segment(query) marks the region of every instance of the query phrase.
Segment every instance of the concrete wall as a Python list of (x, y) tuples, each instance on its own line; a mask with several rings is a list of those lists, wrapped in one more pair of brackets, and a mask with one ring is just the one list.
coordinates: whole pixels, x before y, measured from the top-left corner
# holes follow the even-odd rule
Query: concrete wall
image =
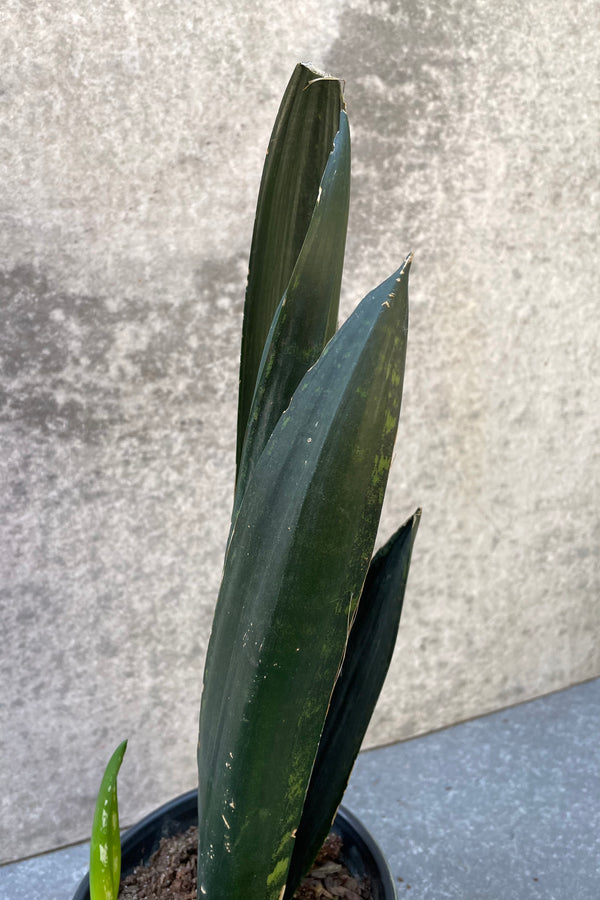
[(232, 496), (237, 361), (247, 257), (264, 151), (283, 88), (297, 60), (306, 60), (344, 77), (353, 138), (353, 191), (343, 303), (344, 314), (413, 249), (410, 344), (402, 423), (382, 526), (382, 539), (419, 504), (424, 509), (397, 651), (367, 744), (395, 741), (592, 677), (600, 672), (599, 545), (600, 467), (598, 267), (598, 6), (590, 0), (453, 0), (264, 2), (119, 0), (50, 3), (3, 0), (0, 86), (0, 280), (1, 674), (0, 845), (2, 859), (21, 857), (88, 836), (101, 769), (119, 740), (130, 737), (119, 789), (124, 823), (195, 783), (195, 741), (203, 659), (219, 580)]

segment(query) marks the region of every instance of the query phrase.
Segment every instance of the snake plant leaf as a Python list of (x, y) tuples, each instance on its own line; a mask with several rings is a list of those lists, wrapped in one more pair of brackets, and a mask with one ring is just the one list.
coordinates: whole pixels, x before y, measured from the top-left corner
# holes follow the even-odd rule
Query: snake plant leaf
[(96, 803), (92, 829), (90, 852), (90, 868), (89, 879), (91, 900), (116, 900), (119, 890), (121, 863), (121, 848), (119, 826), (117, 791), (117, 777), (127, 745), (126, 739), (117, 748), (111, 757), (104, 773)]
[(346, 112), (341, 110), (339, 127), (323, 176), (306, 236), (288, 285), (275, 315), (265, 344), (238, 471), (233, 519), (237, 513), (248, 478), (282, 412), (287, 408), (294, 391), (306, 372), (316, 361), (336, 329), (347, 226), (350, 188), (350, 137)]
[[(340, 81), (323, 75), (310, 67), (300, 64), (295, 69), (282, 99), (268, 147), (259, 193), (250, 255), (242, 334), (236, 459), (238, 466), (264, 346), (275, 313), (290, 279), (309, 227), (323, 174), (339, 124), (340, 113), (344, 106)], [(332, 334), (336, 326), (337, 311), (334, 316)]]
[(199, 895), (215, 900), (278, 900), (283, 896), (294, 840), (329, 703), (373, 549), (397, 428), (404, 370), (408, 316), (407, 288), (409, 257), (399, 271), (365, 297), (302, 380), (271, 435), (247, 485), (229, 543), (206, 662), (199, 731), (199, 840), (198, 875)]
[(390, 664), (398, 630), (413, 546), (422, 513), (418, 509), (399, 529), (372, 559), (349, 638), (340, 674), (332, 696), (295, 841), (285, 897), (290, 899), (314, 859), (327, 835), (342, 797)]

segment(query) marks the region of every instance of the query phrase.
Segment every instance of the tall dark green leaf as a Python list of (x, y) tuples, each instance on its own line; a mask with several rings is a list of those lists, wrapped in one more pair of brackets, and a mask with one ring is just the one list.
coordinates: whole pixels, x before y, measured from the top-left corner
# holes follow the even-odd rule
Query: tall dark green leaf
[(287, 408), (293, 393), (306, 372), (316, 361), (336, 329), (347, 226), (350, 183), (350, 137), (346, 112), (340, 112), (340, 126), (322, 178), (309, 228), (288, 285), (274, 317), (264, 349), (238, 471), (233, 520), (241, 502), (248, 478), (282, 412)]
[(375, 540), (399, 417), (407, 334), (408, 258), (402, 268), (365, 298), (304, 377), (272, 433), (248, 483), (231, 536), (207, 657), (199, 734), (199, 890), (212, 900), (278, 900), (284, 888), (296, 832), (333, 688)]
[[(263, 349), (275, 312), (287, 286), (306, 236), (317, 198), (322, 177), (339, 124), (343, 101), (340, 83), (337, 79), (322, 78), (319, 72), (303, 65), (297, 65), (282, 100), (268, 147), (259, 194), (250, 256), (243, 325), (238, 409), (237, 460), (239, 464)], [(336, 311), (330, 336), (335, 329)]]
[(371, 562), (348, 642), (341, 671), (332, 696), (296, 837), (285, 897), (291, 898), (301, 879), (312, 863), (326, 837), (342, 797), (390, 665), (398, 630), (413, 546), (422, 512), (418, 510), (377, 553)]

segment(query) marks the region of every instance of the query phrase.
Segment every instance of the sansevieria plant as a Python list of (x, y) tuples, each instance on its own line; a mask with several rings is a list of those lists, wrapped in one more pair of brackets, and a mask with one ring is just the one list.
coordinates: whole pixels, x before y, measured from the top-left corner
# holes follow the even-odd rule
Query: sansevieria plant
[[(261, 183), (250, 258), (241, 351), (235, 496), (222, 580), (205, 665), (198, 740), (198, 897), (214, 900), (289, 900), (312, 862), (332, 823), (386, 674), (396, 638), (419, 510), (372, 556), (399, 419), (407, 340), (409, 256), (396, 272), (366, 296), (340, 329), (336, 331), (348, 212), (350, 180), (350, 136), (340, 81), (298, 64), (286, 89), (270, 140)], [(125, 749), (121, 744), (110, 762), (99, 797), (92, 842), (90, 885), (92, 900), (113, 900), (117, 893), (120, 858), (115, 778)]]

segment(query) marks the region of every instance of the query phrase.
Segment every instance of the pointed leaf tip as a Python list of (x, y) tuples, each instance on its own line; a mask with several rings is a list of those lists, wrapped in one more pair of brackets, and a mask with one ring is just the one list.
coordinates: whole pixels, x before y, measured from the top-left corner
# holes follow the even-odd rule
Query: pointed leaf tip
[(116, 900), (119, 890), (121, 863), (121, 848), (119, 828), (117, 789), (117, 777), (127, 745), (127, 739), (116, 748), (106, 768), (101, 784), (96, 803), (90, 846), (90, 866), (89, 879), (91, 900)]
[(238, 466), (232, 522), (236, 518), (249, 478), (280, 416), (289, 405), (291, 397), (308, 369), (312, 367), (335, 332), (337, 323), (348, 215), (350, 180), (350, 136), (347, 117), (342, 110), (339, 117), (339, 126), (324, 170), (312, 215), (304, 241), (284, 294), (271, 324), (264, 348)]
[[(310, 224), (322, 177), (339, 124), (343, 101), (339, 80), (299, 63), (293, 73), (283, 98), (270, 139), (260, 187), (250, 256), (243, 325), (238, 408), (238, 427), (236, 460), (239, 464), (263, 349), (276, 310), (287, 286)], [(304, 89), (313, 84), (310, 91)]]

